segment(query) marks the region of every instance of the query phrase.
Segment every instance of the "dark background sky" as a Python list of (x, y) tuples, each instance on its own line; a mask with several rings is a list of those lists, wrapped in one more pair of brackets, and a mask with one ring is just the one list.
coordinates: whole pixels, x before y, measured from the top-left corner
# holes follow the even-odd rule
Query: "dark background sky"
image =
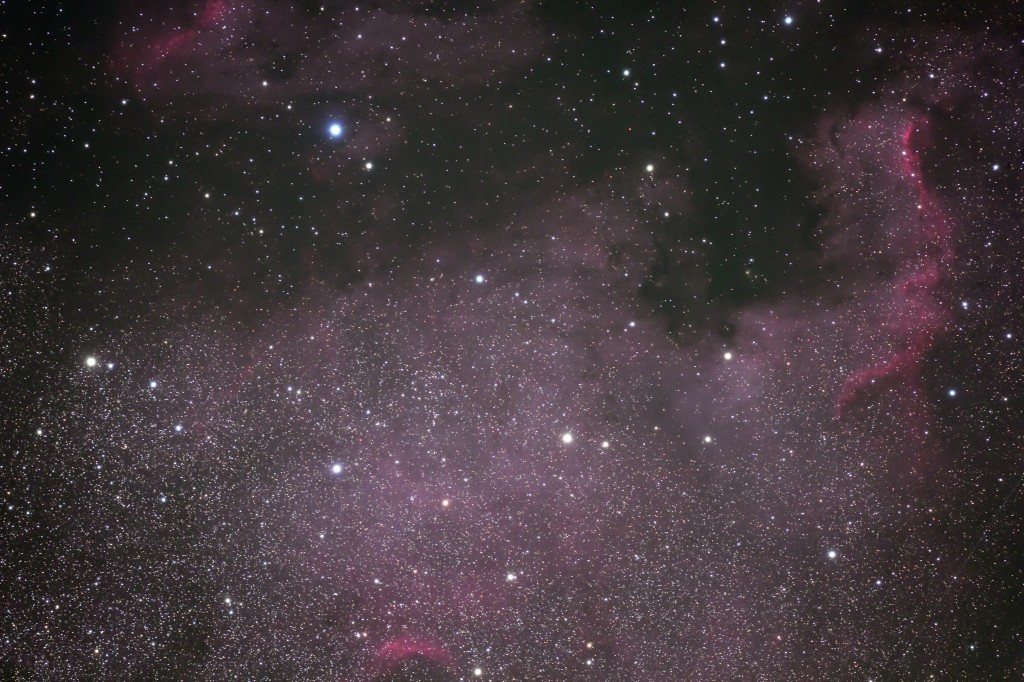
[(1022, 23), (1018, 3), (680, 2), (311, 2), (259, 0), (177, 0), (173, 2), (9, 2), (0, 6), (3, 163), (0, 173), (0, 424), (4, 441), (0, 463), (0, 671), (10, 679), (208, 679), (777, 680), (1014, 679), (1024, 673), (1021, 418)]

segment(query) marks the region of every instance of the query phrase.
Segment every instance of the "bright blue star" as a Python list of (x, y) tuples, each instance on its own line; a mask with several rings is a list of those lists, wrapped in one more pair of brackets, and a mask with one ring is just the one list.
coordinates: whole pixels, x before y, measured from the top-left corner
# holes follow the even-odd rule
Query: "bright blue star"
[(329, 126), (328, 131), (331, 137), (337, 138), (341, 136), (344, 131), (343, 126), (339, 123), (333, 123)]

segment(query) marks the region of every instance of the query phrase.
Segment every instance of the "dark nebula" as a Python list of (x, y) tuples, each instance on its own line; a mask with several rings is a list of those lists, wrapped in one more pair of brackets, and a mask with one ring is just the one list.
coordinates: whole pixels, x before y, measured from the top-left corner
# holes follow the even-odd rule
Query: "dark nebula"
[(0, 146), (0, 429), (0, 678), (15, 680), (267, 680), (422, 681), (1011, 680), (1024, 676), (1024, 418), (1024, 274), (1024, 16), (1016, 2), (676, 2), (183, 0), (96, 2), (0, 2), (4, 145)]

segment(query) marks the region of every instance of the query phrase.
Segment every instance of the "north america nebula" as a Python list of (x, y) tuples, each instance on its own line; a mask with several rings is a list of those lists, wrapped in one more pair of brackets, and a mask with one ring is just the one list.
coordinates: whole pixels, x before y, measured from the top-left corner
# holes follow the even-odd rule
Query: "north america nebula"
[(1024, 510), (1021, 450), (1024, 218), (1024, 17), (1015, 3), (674, 2), (176, 0), (75, 3), (54, 1), (0, 5), (5, 72), (0, 315), (3, 456), (0, 460), (0, 678), (23, 680), (502, 680), (506, 681), (1007, 680), (1024, 676)]

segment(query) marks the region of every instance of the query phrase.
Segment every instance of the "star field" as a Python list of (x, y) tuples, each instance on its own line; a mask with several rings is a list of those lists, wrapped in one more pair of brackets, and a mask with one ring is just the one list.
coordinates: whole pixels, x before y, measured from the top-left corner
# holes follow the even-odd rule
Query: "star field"
[(1005, 680), (1024, 675), (1024, 507), (1021, 428), (1024, 223), (1024, 24), (1014, 3), (660, 2), (621, 3), (233, 0), (0, 3), (5, 143), (0, 150), (0, 388), (0, 678), (16, 680), (695, 680)]

